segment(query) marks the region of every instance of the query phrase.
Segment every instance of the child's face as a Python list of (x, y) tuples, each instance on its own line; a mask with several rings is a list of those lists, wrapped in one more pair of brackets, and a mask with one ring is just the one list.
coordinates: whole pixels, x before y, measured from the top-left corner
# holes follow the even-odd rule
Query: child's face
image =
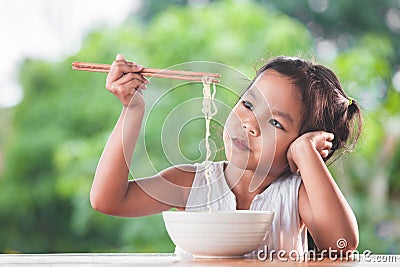
[(234, 107), (227, 119), (223, 136), (226, 156), (229, 162), (237, 167), (248, 170), (253, 170), (257, 172), (262, 172), (276, 177), (282, 173), (288, 165), (286, 154), (290, 144), (298, 137), (301, 124), (301, 101), (300, 96), (289, 80), (283, 76), (272, 70), (268, 70), (261, 75), (256, 80)]

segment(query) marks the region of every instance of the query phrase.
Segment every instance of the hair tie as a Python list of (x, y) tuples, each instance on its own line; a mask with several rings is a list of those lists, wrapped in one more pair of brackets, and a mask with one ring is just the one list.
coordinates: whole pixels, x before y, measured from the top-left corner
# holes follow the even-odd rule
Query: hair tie
[(350, 97), (348, 97), (348, 106), (351, 106), (353, 103), (354, 99)]

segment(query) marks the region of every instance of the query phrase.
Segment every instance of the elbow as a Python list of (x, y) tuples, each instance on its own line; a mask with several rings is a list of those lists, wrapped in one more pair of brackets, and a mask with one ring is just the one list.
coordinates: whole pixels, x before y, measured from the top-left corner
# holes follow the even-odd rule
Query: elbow
[(101, 212), (102, 210), (102, 206), (97, 199), (97, 198), (90, 196), (90, 202), (92, 209), (94, 209), (96, 211)]
[(103, 213), (108, 215), (112, 215), (112, 211), (110, 208), (109, 204), (99, 195), (91, 191), (90, 196), (90, 202), (92, 209), (98, 212)]
[[(352, 251), (356, 250), (359, 244), (359, 234), (358, 227), (354, 227), (352, 231), (350, 231), (345, 235), (343, 235), (347, 237), (343, 238), (339, 238), (336, 245), (337, 245), (340, 250), (341, 248), (345, 251)], [(340, 241), (344, 241), (345, 242), (340, 242)]]
[(349, 252), (354, 251), (357, 249), (359, 242), (358, 232), (353, 234), (347, 235), (342, 235), (342, 237), (331, 237), (329, 242), (327, 239), (328, 242), (324, 244), (316, 244), (319, 250), (322, 251), (330, 251), (340, 253), (345, 253)]
[(337, 238), (335, 246), (337, 251), (340, 252), (344, 253), (354, 251), (356, 250), (359, 244), (359, 238), (357, 233), (350, 235), (346, 236), (346, 238)]
[(94, 211), (102, 212), (103, 208), (104, 210), (102, 203), (101, 205), (101, 201), (99, 201), (99, 198), (92, 193), (90, 195), (90, 202), (92, 209), (96, 210)]
[(350, 237), (347, 239), (340, 239), (337, 241), (337, 245), (339, 249), (342, 247), (340, 241), (341, 240), (345, 241), (347, 242), (343, 242), (343, 248), (341, 248), (345, 251), (355, 251), (357, 248), (359, 244), (359, 239), (358, 234), (353, 235), (355, 236)]

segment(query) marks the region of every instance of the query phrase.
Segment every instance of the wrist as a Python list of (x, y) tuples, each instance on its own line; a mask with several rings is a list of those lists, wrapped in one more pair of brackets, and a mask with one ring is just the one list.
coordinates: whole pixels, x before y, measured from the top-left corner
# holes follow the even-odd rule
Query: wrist
[(138, 121), (136, 120), (142, 121), (144, 117), (144, 108), (136, 107), (129, 107), (123, 106), (123, 108), (120, 115), (121, 118), (126, 121), (133, 121), (131, 120)]
[(132, 112), (136, 112), (140, 114), (140, 113), (144, 113), (145, 108), (144, 105), (136, 106), (123, 105), (122, 113)]
[(301, 166), (301, 162), (306, 159), (314, 153), (311, 152), (315, 151), (316, 153), (316, 151), (313, 144), (311, 140), (307, 139), (297, 142), (291, 146), (291, 151), (292, 159), (298, 167), (299, 169)]

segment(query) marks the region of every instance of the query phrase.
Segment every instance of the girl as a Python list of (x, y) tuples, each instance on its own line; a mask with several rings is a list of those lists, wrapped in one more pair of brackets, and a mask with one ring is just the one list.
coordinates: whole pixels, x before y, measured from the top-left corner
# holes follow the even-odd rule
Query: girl
[[(346, 96), (335, 74), (327, 68), (298, 58), (280, 57), (271, 60), (258, 71), (255, 78), (232, 110), (226, 121), (223, 137), (227, 161), (201, 164), (173, 166), (151, 177), (128, 181), (128, 167), (139, 133), (143, 119), (145, 103), (142, 92), (148, 81), (138, 73), (143, 67), (126, 60), (119, 54), (112, 65), (106, 81), (106, 88), (124, 104), (121, 114), (100, 158), (90, 195), (91, 204), (95, 210), (111, 215), (132, 217), (150, 215), (174, 208), (181, 210), (203, 210), (209, 207), (213, 210), (234, 210), (238, 209), (269, 210), (276, 212), (267, 243), (268, 249), (303, 252), (307, 249), (306, 230), (310, 232), (318, 248), (344, 251), (357, 249), (358, 241), (358, 226), (353, 212), (324, 163), (338, 150), (356, 142), (361, 132), (361, 113), (357, 102)], [(213, 168), (210, 179), (211, 197), (208, 204), (208, 185), (204, 175), (208, 164)]]

